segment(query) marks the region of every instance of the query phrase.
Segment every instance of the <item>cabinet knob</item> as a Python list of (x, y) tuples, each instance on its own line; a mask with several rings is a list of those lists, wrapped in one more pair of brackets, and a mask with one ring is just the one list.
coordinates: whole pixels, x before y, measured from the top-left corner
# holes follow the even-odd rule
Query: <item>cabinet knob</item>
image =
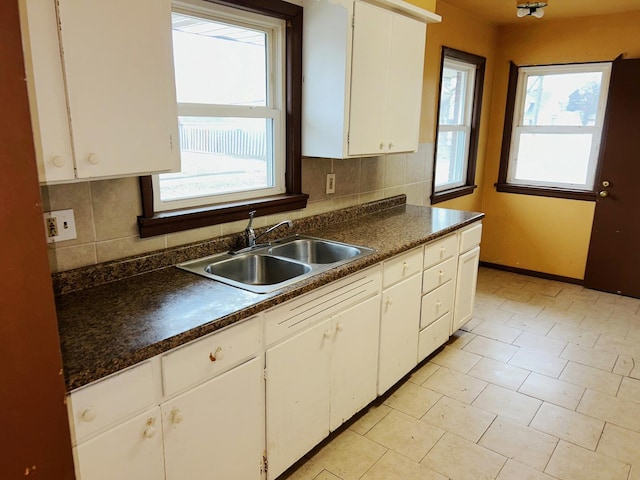
[(446, 250), (446, 247), (442, 246), (440, 248), (440, 255), (441, 259), (445, 254)]
[(93, 165), (97, 165), (99, 164), (101, 160), (99, 156), (96, 154), (89, 154), (88, 158), (88, 162)]
[(84, 410), (81, 414), (81, 419), (86, 422), (90, 422), (94, 420), (97, 416), (97, 414), (96, 410), (90, 407)]
[(403, 263), (403, 272), (407, 270), (409, 266), (407, 262), (405, 260)]
[(337, 323), (336, 328), (336, 329), (338, 332), (342, 332), (344, 328), (344, 327), (342, 323)]
[(157, 434), (157, 430), (155, 426), (156, 421), (155, 417), (151, 417), (147, 419), (145, 428), (143, 432), (144, 439), (145, 438), (152, 438)]
[(383, 150), (385, 146), (385, 144), (382, 140), (380, 143), (379, 149), (380, 147), (380, 150)]
[(224, 358), (224, 354), (222, 349), (221, 347), (217, 347), (214, 352), (210, 352), (209, 357), (209, 358), (211, 362), (215, 362)]
[(331, 331), (330, 330), (326, 330), (324, 333), (324, 338), (326, 339), (330, 339), (332, 335)]
[(389, 145), (389, 149), (391, 149), (394, 145), (394, 144), (393, 141), (389, 142), (388, 147)]
[(175, 408), (171, 410), (170, 418), (172, 423), (175, 424), (179, 424), (183, 422), (184, 418), (184, 417), (180, 410), (176, 408)]
[(64, 157), (59, 155), (53, 156), (52, 163), (55, 167), (60, 168), (64, 167), (66, 162)]
[(388, 297), (386, 301), (386, 305), (389, 306), (391, 306), (393, 303), (393, 299), (392, 297)]
[(436, 312), (437, 312), (441, 309), (440, 308), (442, 305), (441, 301), (437, 300), (435, 304), (436, 308)]
[(439, 272), (439, 278), (442, 279), (444, 275), (444, 273), (441, 269)]

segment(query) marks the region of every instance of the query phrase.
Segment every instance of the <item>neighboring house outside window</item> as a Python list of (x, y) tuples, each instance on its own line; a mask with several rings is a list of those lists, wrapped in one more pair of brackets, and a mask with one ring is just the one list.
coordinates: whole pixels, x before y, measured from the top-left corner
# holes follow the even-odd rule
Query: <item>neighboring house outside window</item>
[(595, 199), (593, 193), (605, 114), (611, 63), (592, 63), (563, 65), (519, 67), (512, 65), (507, 112), (499, 181), (497, 186), (499, 191), (581, 199)]
[(478, 142), (478, 131), (480, 119), (484, 76), (485, 58), (443, 46), (442, 54), (437, 133), (435, 153), (432, 204), (471, 193), (475, 188), (475, 170)]

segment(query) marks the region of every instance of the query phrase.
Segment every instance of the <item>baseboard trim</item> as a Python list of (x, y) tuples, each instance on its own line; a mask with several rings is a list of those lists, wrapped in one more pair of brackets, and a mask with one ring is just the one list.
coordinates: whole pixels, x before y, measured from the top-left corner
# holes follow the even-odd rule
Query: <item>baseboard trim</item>
[(514, 267), (487, 262), (480, 261), (480, 266), (519, 274), (551, 280), (579, 285), (584, 285), (584, 280), (546, 273)]

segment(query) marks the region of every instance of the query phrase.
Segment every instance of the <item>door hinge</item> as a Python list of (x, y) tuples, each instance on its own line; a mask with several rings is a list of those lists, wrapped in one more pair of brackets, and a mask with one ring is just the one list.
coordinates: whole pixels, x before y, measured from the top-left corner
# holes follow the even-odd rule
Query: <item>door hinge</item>
[(264, 454), (263, 455), (261, 463), (262, 472), (260, 473), (264, 473), (266, 475), (268, 472), (268, 461), (266, 453), (266, 451), (262, 453)]
[(263, 380), (265, 380), (266, 382), (267, 378), (267, 371), (265, 367), (263, 370)]
[(355, 27), (355, 11), (352, 17), (352, 28)]
[(347, 139), (347, 143), (349, 146), (350, 140), (350, 132), (348, 132)]

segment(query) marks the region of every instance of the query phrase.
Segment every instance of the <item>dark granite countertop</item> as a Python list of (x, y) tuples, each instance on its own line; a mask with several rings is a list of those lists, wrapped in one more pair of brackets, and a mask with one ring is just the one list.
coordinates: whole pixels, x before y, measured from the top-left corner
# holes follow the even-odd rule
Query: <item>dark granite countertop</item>
[(481, 219), (484, 214), (438, 208), (402, 205), (376, 212), (351, 217), (342, 222), (335, 220), (327, 225), (303, 232), (318, 237), (375, 248), (375, 253), (313, 277), (283, 290), (266, 294), (256, 294), (236, 288), (169, 266), (115, 281), (57, 296), (56, 301), (66, 386), (69, 391), (241, 320), (323, 285), (451, 232)]

